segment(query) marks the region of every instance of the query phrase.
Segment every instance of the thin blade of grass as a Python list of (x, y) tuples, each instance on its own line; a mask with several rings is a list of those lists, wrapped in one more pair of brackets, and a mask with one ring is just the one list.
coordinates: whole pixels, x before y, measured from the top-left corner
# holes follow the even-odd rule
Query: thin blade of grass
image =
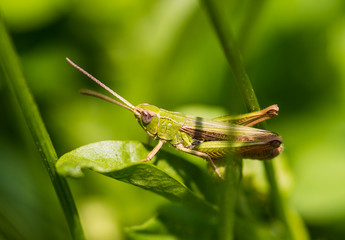
[[(245, 69), (240, 52), (233, 37), (230, 26), (231, 20), (223, 1), (219, 0), (202, 0), (203, 4), (217, 35), (222, 47), (227, 60), (233, 73), (235, 81), (247, 107), (248, 111), (258, 111), (260, 108), (256, 95)], [(271, 161), (265, 161), (264, 164), (267, 180), (270, 186), (270, 192), (276, 215), (284, 225), (286, 229), (286, 236), (288, 240), (292, 238), (292, 231), (289, 224), (284, 203), (279, 191), (274, 168)], [(226, 181), (236, 180), (236, 176), (232, 176)], [(262, 123), (258, 126), (264, 129), (266, 124)], [(230, 219), (233, 214), (229, 214)], [(233, 239), (229, 237), (223, 239)]]
[(28, 87), (17, 56), (7, 32), (1, 16), (0, 18), (0, 76), (5, 79), (12, 90), (18, 102), (28, 127), (46, 168), (52, 182), (68, 223), (73, 239), (85, 239), (84, 234), (77, 210), (69, 187), (65, 179), (57, 174), (55, 167), (55, 164), (57, 160), (57, 155), (45, 126), (39, 112), (38, 108)]

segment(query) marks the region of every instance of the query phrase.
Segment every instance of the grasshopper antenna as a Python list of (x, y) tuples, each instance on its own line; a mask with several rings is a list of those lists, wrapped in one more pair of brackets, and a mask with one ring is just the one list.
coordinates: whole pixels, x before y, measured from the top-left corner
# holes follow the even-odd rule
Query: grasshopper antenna
[(100, 98), (118, 105), (130, 110), (133, 112), (133, 111), (135, 107), (129, 102), (111, 89), (104, 84), (99, 80), (80, 67), (68, 58), (66, 56), (66, 59), (70, 64), (81, 72), (92, 80), (110, 93), (118, 99), (122, 101), (125, 104), (120, 103), (115, 100), (108, 97), (104, 95), (93, 91), (87, 90), (81, 90), (81, 93), (84, 94)]
[(99, 98), (115, 104), (127, 109), (133, 112), (133, 109), (117, 101), (112, 98), (100, 93), (87, 89), (81, 89), (80, 92), (82, 94), (91, 96)]

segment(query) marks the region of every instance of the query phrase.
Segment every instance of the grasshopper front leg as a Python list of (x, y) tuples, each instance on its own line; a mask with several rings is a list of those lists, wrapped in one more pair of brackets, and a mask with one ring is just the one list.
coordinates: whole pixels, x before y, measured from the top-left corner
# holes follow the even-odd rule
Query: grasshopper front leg
[(217, 167), (214, 163), (211, 157), (206, 153), (205, 153), (198, 151), (190, 149), (185, 147), (181, 144), (178, 144), (174, 146), (179, 150), (186, 153), (200, 157), (205, 159), (209, 162), (211, 166), (219, 177), (222, 179), (224, 179), (219, 171)]
[(151, 160), (157, 153), (166, 141), (164, 140), (159, 140), (158, 144), (155, 147), (147, 156), (146, 159), (141, 160), (141, 162), (146, 162)]
[[(206, 159), (210, 164), (218, 176), (222, 179), (224, 179), (218, 169), (214, 163), (212, 159), (208, 154), (190, 149), (185, 147), (181, 144), (179, 144), (175, 146), (177, 149), (183, 152), (193, 155)], [(160, 140), (153, 150), (147, 155), (146, 159), (141, 160), (141, 162), (146, 162), (151, 160), (157, 153), (166, 141), (164, 140)]]

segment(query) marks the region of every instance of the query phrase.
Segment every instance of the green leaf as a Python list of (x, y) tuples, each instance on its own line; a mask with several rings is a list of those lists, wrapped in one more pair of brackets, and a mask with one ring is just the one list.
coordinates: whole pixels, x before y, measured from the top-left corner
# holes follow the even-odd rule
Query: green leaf
[(84, 175), (82, 170), (87, 168), (100, 173), (109, 173), (113, 171), (120, 170), (133, 164), (141, 159), (145, 159), (148, 153), (147, 149), (139, 142), (129, 141), (104, 141), (82, 146), (62, 156), (58, 161), (56, 165), (59, 174), (72, 177), (83, 177)]
[[(59, 174), (72, 177), (83, 177), (83, 169), (90, 169), (110, 177), (142, 188), (158, 194), (172, 201), (209, 215), (215, 215), (216, 211), (212, 204), (206, 201), (202, 193), (206, 191), (202, 186), (196, 184), (192, 177), (196, 177), (199, 182), (204, 182), (199, 180), (203, 176), (200, 170), (195, 166), (171, 154), (165, 153), (159, 155), (159, 159), (156, 160), (158, 167), (148, 162), (140, 162), (140, 160), (145, 159), (149, 152), (144, 145), (136, 141), (103, 141), (83, 146), (63, 155), (57, 162), (56, 167)], [(194, 186), (193, 191), (185, 185)], [(175, 165), (180, 162), (179, 166)]]

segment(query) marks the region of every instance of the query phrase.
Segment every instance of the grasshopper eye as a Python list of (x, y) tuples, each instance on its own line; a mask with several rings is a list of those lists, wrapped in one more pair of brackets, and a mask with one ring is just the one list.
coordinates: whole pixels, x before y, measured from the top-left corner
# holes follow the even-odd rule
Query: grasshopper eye
[(149, 113), (145, 111), (144, 110), (141, 114), (141, 118), (143, 122), (143, 123), (148, 124), (150, 123), (152, 119), (152, 115)]

